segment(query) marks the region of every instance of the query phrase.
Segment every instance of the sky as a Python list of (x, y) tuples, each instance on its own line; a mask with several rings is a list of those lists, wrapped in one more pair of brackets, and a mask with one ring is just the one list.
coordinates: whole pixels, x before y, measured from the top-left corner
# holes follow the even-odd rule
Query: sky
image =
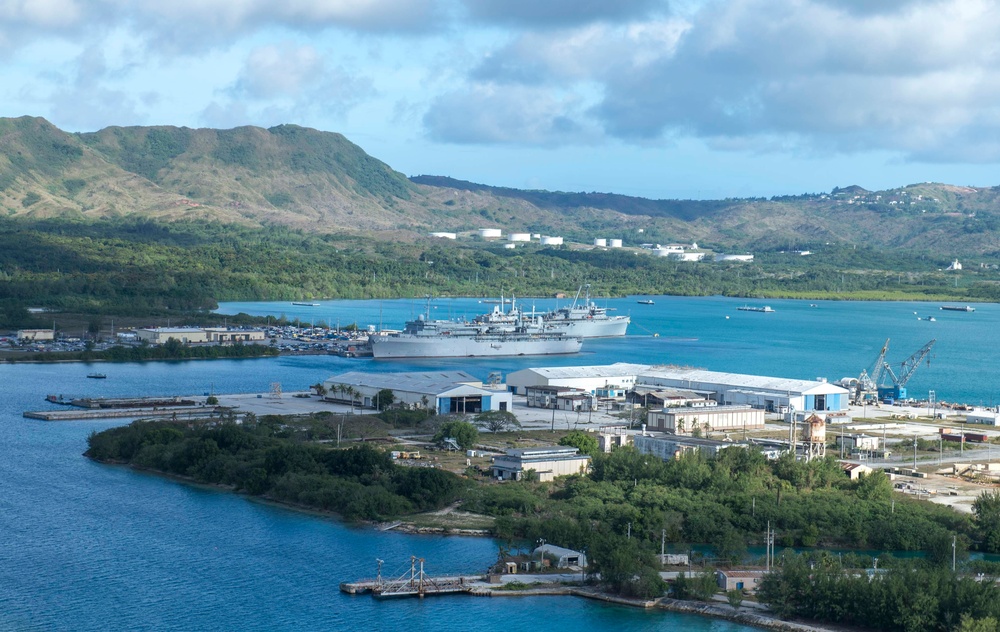
[(406, 175), (430, 174), (516, 188), (610, 192), (654, 198), (721, 198), (815, 193), (855, 184), (874, 190), (928, 181), (977, 186), (1000, 186), (1000, 6), (993, 0), (0, 0), (0, 116), (42, 116), (66, 131), (93, 131), (112, 125), (166, 125), (225, 128), (289, 123), (340, 133)]

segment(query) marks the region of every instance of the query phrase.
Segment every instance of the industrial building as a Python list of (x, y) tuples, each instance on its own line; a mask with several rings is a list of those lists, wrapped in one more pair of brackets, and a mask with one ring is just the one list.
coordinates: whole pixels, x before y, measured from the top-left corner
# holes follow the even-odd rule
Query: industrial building
[(176, 328), (162, 327), (158, 328), (146, 328), (134, 330), (138, 340), (153, 344), (165, 344), (170, 338), (183, 343), (203, 343), (212, 342), (222, 344), (242, 342), (259, 342), (265, 340), (266, 336), (264, 330), (234, 329), (221, 327), (211, 328), (204, 328), (182, 327)]
[(730, 373), (684, 368), (658, 368), (644, 371), (636, 376), (636, 387), (684, 389), (714, 394), (711, 398), (724, 405), (747, 405), (770, 412), (807, 411), (847, 411), (850, 391), (822, 380), (816, 381)]
[(599, 428), (598, 435), (599, 450), (607, 454), (616, 448), (632, 444), (632, 435), (628, 433), (628, 426), (616, 425), (614, 426), (603, 426)]
[(164, 344), (170, 339), (176, 340), (182, 343), (201, 343), (208, 342), (209, 338), (208, 334), (204, 329), (189, 327), (177, 327), (173, 328), (165, 327), (151, 328), (136, 329), (135, 332), (139, 340), (152, 344)]
[(512, 407), (512, 394), (502, 389), (494, 389), (484, 385), (482, 381), (463, 371), (436, 371), (423, 373), (380, 373), (348, 372), (331, 377), (324, 381), (327, 400), (374, 408), (377, 402), (376, 395), (384, 389), (391, 390), (397, 402), (412, 408), (430, 408), (441, 414), (472, 414), (488, 411), (510, 411)]
[(501, 480), (521, 480), (527, 471), (534, 471), (540, 482), (548, 482), (559, 476), (586, 473), (590, 463), (590, 456), (579, 454), (578, 448), (573, 447), (554, 446), (547, 447), (516, 449), (508, 449), (506, 455), (494, 457), (491, 469), (494, 477)]
[(991, 411), (976, 411), (967, 413), (966, 418), (966, 422), (972, 424), (979, 424), (993, 426), (997, 426), (998, 414)]
[(260, 342), (265, 340), (266, 336), (264, 330), (250, 329), (212, 328), (204, 328), (209, 341), (222, 344), (231, 343)]
[(557, 568), (585, 568), (587, 565), (586, 553), (548, 544), (544, 544), (532, 550), (532, 557), (540, 559), (548, 559), (552, 561), (551, 565)]
[(633, 444), (640, 453), (653, 455), (665, 461), (677, 458), (683, 453), (693, 451), (701, 451), (706, 457), (716, 457), (721, 450), (733, 447), (747, 448), (747, 444), (713, 440), (680, 435), (667, 434), (651, 435), (640, 434), (633, 437)]
[(696, 430), (701, 431), (717, 431), (726, 432), (763, 429), (765, 424), (765, 413), (763, 409), (758, 409), (747, 406), (717, 406), (713, 407), (691, 408), (683, 407), (649, 411), (647, 418), (647, 428), (652, 431), (660, 431), (678, 434), (689, 434)]
[(55, 334), (55, 329), (23, 329), (17, 331), (17, 340), (48, 341), (54, 340)]
[(649, 369), (647, 365), (627, 363), (616, 363), (611, 365), (595, 366), (545, 367), (524, 369), (508, 374), (506, 380), (508, 388), (515, 394), (525, 394), (527, 386), (559, 386), (581, 390), (595, 394), (598, 389), (613, 387), (628, 390), (632, 388), (636, 381), (636, 375)]

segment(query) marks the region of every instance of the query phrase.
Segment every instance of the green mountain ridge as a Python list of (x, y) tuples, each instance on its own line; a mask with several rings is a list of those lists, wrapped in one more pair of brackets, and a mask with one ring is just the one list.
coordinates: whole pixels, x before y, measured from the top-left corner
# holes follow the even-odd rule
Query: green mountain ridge
[(590, 243), (594, 237), (623, 237), (628, 245), (695, 241), (717, 249), (759, 251), (802, 248), (825, 243), (854, 244), (951, 256), (991, 256), (1000, 252), (1000, 187), (979, 188), (927, 183), (874, 192), (853, 185), (827, 193), (725, 200), (655, 200), (605, 193), (530, 191), (484, 185), (437, 176), (406, 177), (338, 134), (286, 124), (270, 128), (245, 127), (223, 130), (164, 126), (107, 128), (91, 133), (66, 133), (40, 117), (0, 118), (0, 212), (12, 217), (97, 219), (135, 216), (152, 220), (210, 221), (258, 226), (279, 225), (311, 232), (368, 235), (378, 231), (380, 240), (411, 241), (425, 239), (429, 231), (465, 232), (484, 227), (562, 235), (573, 242)]

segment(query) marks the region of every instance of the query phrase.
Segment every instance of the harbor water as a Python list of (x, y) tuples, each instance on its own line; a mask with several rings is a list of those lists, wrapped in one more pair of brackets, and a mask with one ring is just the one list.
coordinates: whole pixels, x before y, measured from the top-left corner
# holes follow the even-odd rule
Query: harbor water
[[(886, 339), (891, 339), (887, 359), (898, 374), (900, 363), (933, 338), (938, 342), (907, 385), (910, 397), (924, 400), (933, 389), (938, 400), (988, 406), (1000, 404), (998, 353), (991, 345), (1000, 326), (1000, 304), (976, 304), (974, 312), (941, 311), (943, 303), (773, 300), (748, 300), (731, 298), (654, 296), (595, 300), (601, 306), (607, 306), (611, 315), (631, 315), (632, 321), (625, 339), (587, 339), (582, 353), (569, 356), (377, 362), (354, 362), (348, 365), (359, 370), (387, 371), (424, 367), (458, 366), (484, 378), (491, 371), (507, 372), (531, 366), (561, 366), (610, 363), (620, 361), (688, 366), (720, 371), (768, 375), (803, 379), (855, 377), (872, 365)], [(281, 316), (304, 323), (316, 322), (397, 329), (426, 310), (425, 300), (399, 300), (321, 301), (317, 307), (294, 306), (290, 302), (221, 304), (220, 313)], [(431, 304), (432, 318), (470, 318), (493, 307), (474, 299), (435, 299)], [(522, 308), (544, 310), (567, 304), (570, 299), (519, 299)], [(738, 310), (742, 306), (773, 307), (773, 314)], [(638, 299), (653, 299), (654, 305), (638, 304)]]
[[(809, 378), (855, 375), (872, 361), (887, 336), (892, 338), (889, 360), (901, 360), (930, 339), (938, 339), (930, 365), (919, 368), (909, 387), (914, 396), (935, 388), (939, 399), (992, 403), (998, 368), (988, 343), (1000, 322), (1000, 308), (982, 305), (974, 313), (940, 312), (937, 305), (913, 303), (822, 303), (767, 301), (775, 313), (737, 312), (743, 300), (654, 297), (655, 305), (638, 305), (633, 298), (607, 301), (608, 306), (634, 317), (629, 336), (616, 340), (587, 340), (584, 354), (569, 357), (383, 362), (323, 356), (133, 364), (1, 365), (0, 376), (6, 386), (0, 413), (0, 630), (398, 630), (404, 628), (450, 630), (679, 630), (748, 631), (736, 624), (658, 611), (648, 612), (567, 597), (487, 599), (465, 596), (383, 602), (340, 594), (338, 583), (374, 575), (376, 558), (384, 559), (387, 575), (405, 566), (412, 554), (424, 558), (429, 573), (466, 573), (484, 570), (497, 556), (496, 543), (489, 539), (408, 535), (347, 526), (331, 518), (294, 512), (221, 491), (193, 486), (120, 467), (94, 464), (82, 456), (89, 433), (126, 422), (122, 420), (55, 423), (24, 419), (21, 412), (46, 408), (44, 396), (109, 397), (192, 395), (213, 392), (267, 393), (276, 381), (285, 391), (300, 390), (344, 369), (388, 371), (446, 367), (462, 368), (480, 376), (536, 365), (603, 364), (618, 361), (698, 366), (710, 369)], [(397, 327), (423, 308), (414, 301), (340, 301), (313, 307), (282, 303), (226, 304), (219, 310), (374, 325)], [(472, 316), (487, 308), (471, 298), (435, 302), (438, 317)], [(914, 313), (935, 315), (936, 322), (919, 321)], [(86, 379), (95, 370), (108, 375), (106, 380)], [(536, 301), (539, 310), (555, 303)]]
[(349, 596), (339, 592), (339, 582), (375, 576), (377, 558), (385, 560), (385, 573), (402, 572), (412, 554), (424, 558), (428, 573), (471, 573), (484, 570), (497, 556), (497, 544), (489, 538), (418, 536), (347, 526), (331, 518), (295, 512), (215, 489), (195, 486), (117, 466), (95, 464), (82, 456), (88, 434), (126, 421), (46, 422), (21, 418), (21, 412), (51, 407), (42, 399), (49, 393), (96, 397), (187, 394), (210, 392), (268, 392), (271, 382), (281, 382), (286, 390), (303, 389), (331, 372), (330, 357), (307, 356), (290, 358), (99, 365), (107, 380), (87, 379), (95, 365), (0, 365), (0, 378), (6, 386), (0, 414), (0, 631), (146, 630), (159, 631), (239, 630), (244, 631), (319, 630), (538, 630), (677, 630), (747, 632), (749, 628), (721, 621), (658, 611), (648, 612), (570, 597), (488, 599), (464, 595), (380, 602), (366, 596)]

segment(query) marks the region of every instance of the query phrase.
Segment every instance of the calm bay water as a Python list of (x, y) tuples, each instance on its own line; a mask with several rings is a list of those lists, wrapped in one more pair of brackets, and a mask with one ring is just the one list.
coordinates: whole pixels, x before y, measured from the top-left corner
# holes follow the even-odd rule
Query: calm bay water
[(465, 596), (386, 602), (340, 594), (339, 582), (374, 575), (376, 557), (386, 560), (386, 574), (402, 570), (412, 554), (426, 559), (428, 573), (479, 572), (495, 559), (496, 543), (484, 538), (414, 536), (349, 527), (331, 519), (297, 513), (216, 490), (196, 487), (119, 467), (98, 465), (82, 457), (88, 434), (124, 421), (48, 423), (21, 418), (22, 411), (47, 408), (43, 396), (49, 393), (83, 396), (165, 395), (209, 392), (267, 392), (270, 382), (281, 381), (286, 390), (303, 389), (342, 367), (330, 357), (299, 357), (260, 360), (100, 365), (108, 380), (86, 379), (94, 367), (81, 364), (0, 366), (5, 392), (0, 408), (0, 630), (260, 630), (524, 630), (678, 630), (746, 632), (748, 628), (702, 618), (608, 606), (575, 598), (484, 599)]
[[(606, 302), (634, 319), (625, 340), (588, 341), (581, 356), (480, 361), (382, 362), (315, 356), (236, 361), (100, 365), (108, 380), (87, 380), (94, 367), (81, 364), (0, 366), (5, 392), (0, 408), (0, 630), (397, 630), (401, 629), (478, 630), (698, 630), (748, 631), (730, 623), (659, 612), (648, 613), (568, 598), (492, 599), (456, 597), (383, 603), (339, 594), (338, 582), (374, 574), (376, 557), (385, 559), (388, 573), (403, 566), (412, 554), (426, 558), (429, 573), (481, 571), (496, 557), (496, 544), (489, 539), (415, 536), (348, 527), (334, 520), (292, 512), (219, 491), (190, 486), (122, 468), (94, 464), (81, 456), (88, 434), (124, 421), (51, 423), (22, 419), (22, 411), (45, 408), (42, 398), (49, 393), (82, 396), (176, 395), (209, 392), (267, 392), (272, 382), (281, 382), (286, 391), (302, 389), (336, 372), (350, 369), (388, 371), (451, 366), (483, 376), (494, 370), (506, 372), (533, 365), (603, 364), (618, 361), (678, 364), (806, 378), (854, 375), (871, 362), (886, 337), (893, 337), (889, 359), (897, 362), (935, 336), (939, 340), (930, 367), (921, 367), (909, 386), (915, 395), (936, 388), (939, 398), (990, 403), (998, 380), (991, 343), (1000, 321), (1000, 307), (983, 304), (973, 314), (940, 312), (936, 305), (901, 303), (816, 303), (768, 300), (775, 314), (736, 312), (742, 300), (654, 297), (655, 306), (643, 306), (628, 298)], [(414, 301), (339, 301), (312, 308), (280, 303), (225, 304), (219, 310), (369, 324), (397, 327), (424, 307)], [(435, 302), (438, 317), (472, 316), (487, 308), (470, 298)], [(913, 312), (935, 316), (937, 322), (918, 321)], [(555, 301), (535, 301), (539, 309), (553, 306)]]

